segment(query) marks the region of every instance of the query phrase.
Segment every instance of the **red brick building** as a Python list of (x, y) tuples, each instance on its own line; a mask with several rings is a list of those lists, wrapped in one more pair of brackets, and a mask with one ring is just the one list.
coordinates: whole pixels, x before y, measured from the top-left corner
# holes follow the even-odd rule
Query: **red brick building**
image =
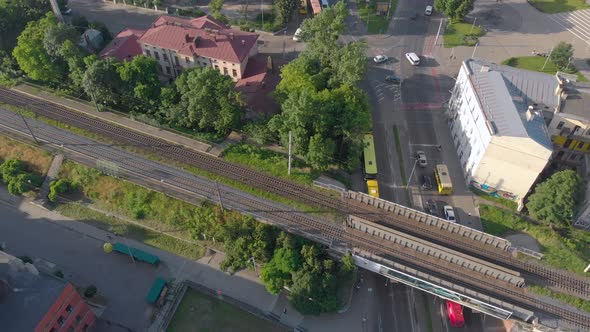
[(42, 332), (68, 332), (93, 331), (96, 319), (95, 315), (88, 305), (83, 300), (74, 287), (66, 281), (40, 273), (30, 264), (24, 265), (21, 260), (0, 251), (0, 331), (13, 332), (29, 331)]

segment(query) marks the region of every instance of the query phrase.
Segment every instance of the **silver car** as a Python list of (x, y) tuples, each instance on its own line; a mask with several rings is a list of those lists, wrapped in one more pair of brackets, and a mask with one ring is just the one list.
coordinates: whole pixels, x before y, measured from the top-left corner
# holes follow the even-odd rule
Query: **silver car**
[(417, 151), (416, 157), (418, 161), (418, 164), (422, 167), (426, 167), (427, 165), (427, 160), (426, 155), (424, 151)]
[(456, 219), (453, 207), (449, 205), (445, 205), (444, 208), (444, 213), (447, 220), (448, 221), (454, 223), (456, 223)]

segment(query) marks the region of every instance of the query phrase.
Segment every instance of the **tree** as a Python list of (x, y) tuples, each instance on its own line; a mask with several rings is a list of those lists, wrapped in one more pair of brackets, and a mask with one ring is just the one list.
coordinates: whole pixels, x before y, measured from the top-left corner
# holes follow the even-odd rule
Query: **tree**
[(65, 73), (65, 69), (63, 65), (48, 54), (44, 47), (43, 43), (46, 31), (57, 24), (56, 18), (49, 12), (45, 17), (37, 21), (30, 22), (18, 38), (17, 46), (13, 49), (13, 54), (21, 69), (32, 79), (46, 82), (52, 84), (57, 84), (61, 82)]
[(330, 86), (337, 87), (341, 85), (345, 85), (354, 86), (362, 80), (367, 70), (367, 61), (366, 56), (367, 44), (361, 41), (359, 42), (352, 42), (337, 50), (331, 60), (330, 68), (332, 69), (332, 75), (328, 84)]
[(473, 9), (473, 0), (435, 0), (435, 8), (439, 11), (444, 13), (448, 17), (455, 20), (463, 20), (466, 15)]
[(276, 5), (275, 3), (278, 14), (277, 19), (277, 23), (281, 26), (285, 26), (289, 22), (295, 11), (298, 8), (299, 2), (298, 0), (277, 0)]
[(171, 109), (167, 115), (169, 120), (172, 124), (190, 129), (202, 131), (213, 131), (219, 134), (224, 134), (237, 127), (242, 119), (244, 103), (242, 95), (235, 90), (235, 84), (230, 77), (223, 75), (211, 68), (194, 68), (186, 71), (175, 81), (176, 88), (180, 96), (180, 107)]
[(124, 104), (128, 105), (135, 111), (142, 113), (152, 113), (158, 105), (158, 99), (160, 95), (161, 84), (158, 75), (157, 62), (153, 58), (149, 58), (142, 55), (135, 57), (132, 61), (128, 61), (118, 64), (117, 69), (123, 84)]
[(71, 41), (70, 45), (76, 43), (80, 36), (77, 30), (73, 27), (69, 25), (58, 23), (57, 25), (53, 25), (46, 31), (44, 36), (43, 43), (45, 49), (50, 56), (54, 57), (61, 56), (61, 49), (65, 41)]
[(4, 183), (9, 183), (13, 178), (26, 171), (26, 165), (21, 160), (15, 159), (8, 159), (3, 162), (0, 166), (0, 174)]
[(323, 171), (327, 170), (329, 166), (332, 162), (331, 158), (334, 154), (336, 149), (335, 143), (332, 139), (328, 137), (326, 138), (319, 134), (315, 134), (310, 140), (306, 157), (306, 159), (310, 164), (314, 168), (318, 170)]
[(50, 186), (50, 191), (48, 195), (48, 199), (53, 202), (55, 202), (57, 198), (57, 195), (67, 192), (69, 189), (69, 184), (66, 180), (60, 179), (56, 180), (51, 181)]
[(5, 52), (0, 50), (0, 85), (10, 85), (14, 84), (15, 80), (22, 76), (23, 72), (19, 69), (18, 65), (13, 57)]
[(339, 1), (336, 5), (324, 10), (318, 15), (313, 18), (304, 20), (301, 26), (302, 31), (301, 40), (308, 42), (308, 51), (314, 54), (320, 61), (324, 65), (330, 61), (330, 56), (339, 48), (337, 43), (339, 36), (346, 30), (345, 20), (348, 15), (348, 10), (343, 1)]
[(569, 226), (575, 214), (576, 207), (583, 199), (583, 190), (584, 186), (582, 178), (573, 170), (564, 170), (554, 174), (548, 179), (536, 186), (534, 192), (529, 198), (526, 206), (532, 217), (541, 221), (559, 226)]
[(221, 13), (221, 11), (223, 7), (223, 0), (211, 0), (208, 6), (211, 15), (216, 19), (225, 23), (228, 21), (226, 17)]
[[(117, 72), (116, 61), (114, 58), (106, 58), (106, 59), (94, 61), (88, 67), (85, 72), (82, 80), (82, 84), (87, 95), (91, 97), (97, 104), (106, 105), (115, 105), (119, 104), (121, 100), (120, 97), (122, 86), (122, 82), (119, 73)], [(93, 61), (91, 57), (88, 62)]]
[(301, 258), (298, 251), (288, 248), (279, 248), (274, 253), (274, 255), (268, 263), (264, 265), (261, 271), (260, 278), (265, 285), (268, 291), (273, 294), (277, 294), (286, 286), (290, 286), (292, 283), (292, 274), (300, 268), (301, 264)]
[[(5, 0), (0, 0), (0, 50), (10, 51), (15, 45), (17, 36), (19, 36), (22, 31), (29, 22), (42, 18), (47, 12), (51, 10), (50, 2), (45, 0), (21, 0), (17, 1)], [(58, 5), (63, 5), (67, 1), (58, 1)]]
[(560, 42), (557, 46), (556, 45), (550, 55), (550, 59), (553, 61), (560, 70), (568, 71), (571, 60), (573, 57), (574, 50), (572, 44), (564, 42)]

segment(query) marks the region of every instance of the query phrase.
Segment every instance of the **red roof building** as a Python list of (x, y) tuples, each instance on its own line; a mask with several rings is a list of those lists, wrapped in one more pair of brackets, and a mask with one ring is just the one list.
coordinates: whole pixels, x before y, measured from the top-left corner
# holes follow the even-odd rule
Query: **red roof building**
[(99, 56), (100, 58), (113, 57), (121, 61), (129, 61), (136, 56), (142, 54), (142, 50), (137, 40), (144, 34), (144, 30), (125, 28), (100, 52)]
[(231, 29), (224, 24), (207, 15), (193, 19), (187, 19), (169, 16), (161, 16), (143, 34), (137, 41), (144, 55), (151, 57), (158, 61), (159, 68), (163, 76), (170, 78), (176, 78), (184, 69), (198, 66), (205, 67), (212, 67), (237, 81), (244, 75), (249, 58), (257, 54), (258, 50), (257, 46), (258, 34)]

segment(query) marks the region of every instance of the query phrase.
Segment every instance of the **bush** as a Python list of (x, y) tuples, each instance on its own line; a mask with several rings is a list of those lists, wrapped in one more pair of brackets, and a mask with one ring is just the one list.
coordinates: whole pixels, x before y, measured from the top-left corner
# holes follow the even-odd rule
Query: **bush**
[(95, 294), (96, 296), (97, 290), (96, 286), (92, 285), (91, 285), (87, 287), (84, 293), (84, 296), (87, 298), (92, 298)]
[(254, 141), (259, 144), (264, 145), (276, 140), (276, 136), (268, 127), (267, 123), (267, 119), (261, 119), (248, 123), (244, 126), (243, 131), (246, 135), (246, 136)]
[(507, 65), (512, 67), (516, 67), (518, 63), (518, 59), (514, 57), (511, 57), (503, 62), (502, 64)]
[(57, 198), (57, 195), (67, 192), (70, 188), (70, 186), (68, 182), (64, 180), (60, 179), (59, 180), (55, 180), (51, 181), (50, 186), (50, 191), (48, 195), (48, 199), (52, 202), (55, 202)]

